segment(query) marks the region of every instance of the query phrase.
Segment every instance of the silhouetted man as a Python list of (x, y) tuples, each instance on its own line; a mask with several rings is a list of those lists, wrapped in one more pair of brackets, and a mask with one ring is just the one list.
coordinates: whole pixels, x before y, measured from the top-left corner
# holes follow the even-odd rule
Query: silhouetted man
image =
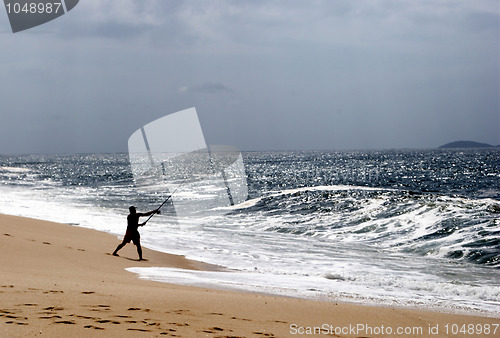
[(143, 260), (142, 255), (142, 249), (140, 243), (140, 235), (138, 231), (138, 227), (146, 224), (144, 223), (139, 224), (139, 217), (147, 216), (161, 212), (157, 209), (146, 213), (137, 213), (136, 208), (132, 205), (129, 209), (130, 213), (127, 217), (127, 223), (128, 221), (127, 229), (126, 233), (123, 239), (122, 243), (119, 244), (113, 253), (114, 256), (118, 256), (117, 252), (124, 246), (131, 241), (136, 245), (138, 254), (139, 256), (139, 260)]

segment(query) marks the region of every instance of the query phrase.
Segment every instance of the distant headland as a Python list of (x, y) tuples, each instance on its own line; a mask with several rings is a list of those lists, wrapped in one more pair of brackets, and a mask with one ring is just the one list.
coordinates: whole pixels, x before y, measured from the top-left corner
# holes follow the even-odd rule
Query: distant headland
[(489, 144), (476, 142), (472, 141), (456, 141), (454, 142), (448, 143), (439, 147), (440, 149), (443, 148), (491, 148), (496, 146), (494, 146)]

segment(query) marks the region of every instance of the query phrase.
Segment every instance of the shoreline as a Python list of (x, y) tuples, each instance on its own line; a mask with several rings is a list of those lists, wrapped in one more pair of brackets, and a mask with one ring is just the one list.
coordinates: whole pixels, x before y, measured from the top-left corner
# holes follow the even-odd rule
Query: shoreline
[[(445, 331), (446, 325), (475, 325), (479, 328), (500, 324), (500, 319), (476, 314), (446, 313), (430, 309), (419, 309), (381, 305), (320, 301), (239, 291), (231, 291), (170, 284), (143, 279), (124, 269), (130, 267), (173, 267), (185, 269), (211, 271), (224, 268), (191, 260), (184, 257), (151, 250), (143, 247), (145, 261), (138, 262), (135, 248), (131, 243), (120, 250), (120, 258), (109, 255), (119, 242), (115, 235), (77, 226), (0, 214), (0, 273), (2, 277), (0, 288), (0, 333), (10, 337), (32, 336), (36, 335), (57, 336), (67, 335), (78, 336), (98, 335), (116, 337), (137, 335), (216, 336), (293, 336), (307, 333), (307, 328), (321, 327), (344, 328), (365, 325), (365, 329), (398, 328), (420, 327), (424, 336), (430, 333), (434, 336), (457, 336)], [(377, 335), (376, 332), (356, 332), (340, 330), (338, 336)], [(437, 335), (428, 330), (438, 327)], [(494, 336), (485, 334), (476, 336)]]
[[(489, 318), (495, 318), (500, 317), (499, 314), (485, 310), (479, 309), (473, 309), (464, 307), (458, 308), (453, 308), (442, 306), (436, 306), (432, 307), (427, 304), (419, 306), (418, 304), (410, 302), (402, 303), (394, 301), (361, 299), (347, 296), (333, 300), (320, 297), (310, 297), (299, 295), (292, 295), (284, 293), (278, 293), (241, 288), (205, 283), (201, 282), (197, 284), (187, 284), (164, 281), (150, 277), (143, 277), (140, 272), (133, 271), (135, 267), (125, 269), (129, 272), (132, 273), (142, 280), (148, 281), (152, 281), (165, 284), (199, 288), (205, 288), (215, 290), (231, 292), (252, 294), (273, 297), (279, 297), (317, 302), (332, 303), (337, 303), (358, 306), (370, 306), (390, 309), (409, 310), (422, 311), (438, 313), (445, 313), (451, 315), (456, 315), (475, 316)], [(229, 270), (222, 266), (214, 266), (215, 268), (211, 270), (200, 270), (202, 271), (225, 272), (238, 272), (235, 270)]]

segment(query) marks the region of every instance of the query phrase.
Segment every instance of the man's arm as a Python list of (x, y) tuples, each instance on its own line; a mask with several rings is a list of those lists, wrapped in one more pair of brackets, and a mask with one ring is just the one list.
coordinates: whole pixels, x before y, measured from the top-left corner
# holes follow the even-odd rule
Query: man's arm
[(160, 210), (158, 209), (156, 209), (149, 212), (145, 213), (137, 213), (138, 217), (150, 216), (151, 215), (155, 213), (160, 213)]

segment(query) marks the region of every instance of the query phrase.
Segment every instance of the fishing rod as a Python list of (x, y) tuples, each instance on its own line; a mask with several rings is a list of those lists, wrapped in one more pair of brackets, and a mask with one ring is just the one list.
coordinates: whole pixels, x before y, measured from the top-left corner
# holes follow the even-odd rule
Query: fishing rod
[[(187, 178), (185, 178), (177, 187), (163, 202), (156, 210), (157, 211), (158, 214), (160, 210), (163, 205), (169, 200), (182, 185), (186, 182)], [(142, 223), (142, 226), (147, 225), (145, 224), (157, 213), (155, 213), (154, 213), (150, 215), (146, 221)]]

